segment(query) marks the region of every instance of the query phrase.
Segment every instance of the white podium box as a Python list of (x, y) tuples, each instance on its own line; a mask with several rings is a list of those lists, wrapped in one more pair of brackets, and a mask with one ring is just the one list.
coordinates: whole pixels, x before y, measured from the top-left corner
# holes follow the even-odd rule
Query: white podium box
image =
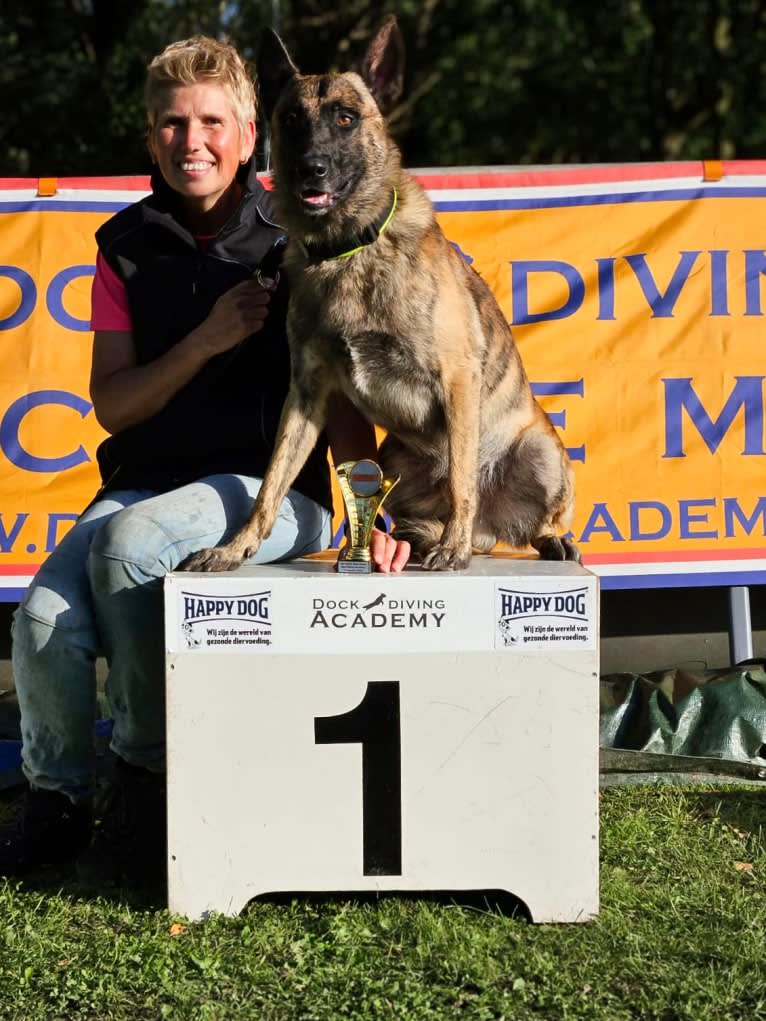
[(282, 892), (507, 891), (524, 902), (534, 922), (585, 921), (598, 911), (598, 587), (596, 577), (576, 564), (477, 556), (467, 571), (435, 574), (411, 567), (399, 575), (337, 575), (331, 562), (310, 559), (219, 574), (171, 574), (166, 580), (169, 908), (192, 919), (216, 912), (235, 915), (256, 895)]

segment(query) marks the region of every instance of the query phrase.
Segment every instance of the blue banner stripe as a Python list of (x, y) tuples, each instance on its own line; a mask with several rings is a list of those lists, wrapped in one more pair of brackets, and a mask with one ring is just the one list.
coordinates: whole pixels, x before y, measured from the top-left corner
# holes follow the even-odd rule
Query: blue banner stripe
[[(742, 586), (761, 585), (766, 583), (766, 571), (723, 571), (719, 572), (651, 574), (639, 574), (608, 576), (600, 576), (600, 586), (602, 590), (677, 588), (725, 586)], [(586, 555), (585, 567), (588, 567)]]

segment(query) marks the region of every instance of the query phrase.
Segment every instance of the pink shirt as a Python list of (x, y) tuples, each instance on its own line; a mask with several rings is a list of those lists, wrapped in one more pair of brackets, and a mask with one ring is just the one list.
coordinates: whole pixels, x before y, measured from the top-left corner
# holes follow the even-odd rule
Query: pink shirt
[(123, 282), (111, 268), (99, 251), (96, 262), (96, 271), (93, 279), (91, 297), (91, 315), (90, 328), (95, 331), (131, 331), (132, 321), (128, 305), (126, 289)]

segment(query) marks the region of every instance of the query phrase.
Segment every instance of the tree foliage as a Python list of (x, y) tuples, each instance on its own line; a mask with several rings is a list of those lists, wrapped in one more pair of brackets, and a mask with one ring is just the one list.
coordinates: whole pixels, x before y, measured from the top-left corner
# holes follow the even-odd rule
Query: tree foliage
[(130, 4), (106, 0), (10, 0), (0, 11), (0, 175), (93, 175), (147, 172), (142, 89), (146, 62), (168, 42), (198, 32), (229, 38), (251, 59), (263, 24), (276, 26), (299, 67), (306, 72), (346, 68), (358, 61), (367, 39), (383, 13), (396, 12), (408, 46), (407, 90), (390, 122), (409, 166), (619, 162), (689, 158), (756, 158), (766, 151), (766, 5), (754, 0), (603, 0), (597, 6), (586, 0), (406, 0), (381, 5), (359, 0), (331, 6), (321, 0), (134, 0)]

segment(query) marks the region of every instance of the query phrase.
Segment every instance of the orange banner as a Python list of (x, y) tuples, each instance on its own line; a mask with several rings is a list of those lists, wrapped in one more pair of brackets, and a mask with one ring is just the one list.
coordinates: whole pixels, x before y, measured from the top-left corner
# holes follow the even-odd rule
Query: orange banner
[[(491, 285), (512, 327), (534, 389), (568, 446), (577, 476), (577, 511), (572, 531), (588, 567), (600, 574), (604, 587), (762, 583), (766, 578), (766, 450), (764, 446), (764, 279), (766, 272), (766, 163), (723, 162), (720, 180), (707, 180), (702, 163), (518, 171), (507, 169), (453, 172), (419, 171), (446, 234)], [(91, 338), (88, 328), (90, 287), (95, 261), (94, 231), (110, 214), (146, 192), (146, 178), (57, 181), (41, 195), (36, 182), (0, 180), (4, 265), (0, 265), (0, 334), (3, 338), (0, 379), (0, 598), (17, 599), (35, 569), (95, 492), (98, 482), (93, 453), (102, 436), (87, 396)]]

